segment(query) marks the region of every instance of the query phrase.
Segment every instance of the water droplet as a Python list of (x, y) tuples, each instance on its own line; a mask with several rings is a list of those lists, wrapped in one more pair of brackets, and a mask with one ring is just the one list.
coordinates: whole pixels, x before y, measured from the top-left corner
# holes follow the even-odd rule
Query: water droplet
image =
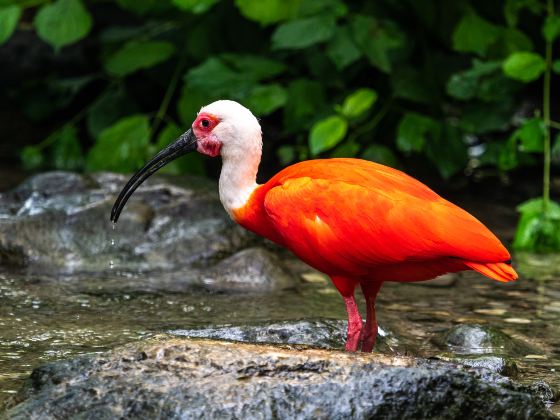
[(111, 238), (111, 246), (115, 246), (115, 239), (113, 238)]
[(112, 269), (114, 268), (114, 261), (112, 260), (110, 260), (109, 264), (109, 268)]
[(112, 222), (112, 230), (114, 231), (116, 228), (116, 222)]

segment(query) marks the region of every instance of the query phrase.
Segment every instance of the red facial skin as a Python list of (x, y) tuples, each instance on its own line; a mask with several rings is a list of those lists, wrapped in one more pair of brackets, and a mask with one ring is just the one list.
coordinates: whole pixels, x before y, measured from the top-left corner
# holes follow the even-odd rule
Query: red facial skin
[(220, 123), (219, 119), (213, 115), (206, 113), (199, 113), (192, 126), (192, 129), (197, 139), (197, 152), (213, 157), (220, 155), (222, 144), (212, 132), (215, 127)]

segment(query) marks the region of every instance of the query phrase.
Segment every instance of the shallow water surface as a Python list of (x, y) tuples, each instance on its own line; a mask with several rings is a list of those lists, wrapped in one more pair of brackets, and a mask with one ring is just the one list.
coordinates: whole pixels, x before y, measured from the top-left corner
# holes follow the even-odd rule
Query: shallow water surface
[[(302, 277), (301, 286), (296, 289), (270, 294), (218, 294), (195, 288), (183, 292), (150, 291), (136, 286), (149, 281), (151, 275), (134, 276), (115, 273), (106, 279), (84, 275), (57, 277), (15, 271), (0, 274), (0, 401), (5, 401), (18, 390), (33, 368), (48, 361), (72, 357), (78, 354), (104, 351), (124, 343), (158, 333), (213, 324), (240, 324), (308, 318), (326, 318), (345, 319), (344, 305), (338, 294), (325, 277), (317, 273), (310, 273)], [(543, 380), (560, 389), (560, 275), (556, 270), (558, 257), (519, 257), (522, 271), (545, 280), (533, 280), (523, 277), (515, 283), (497, 283), (471, 272), (419, 284), (386, 283), (378, 297), (378, 317), (380, 324), (394, 336), (394, 352), (426, 356), (440, 355), (446, 352), (432, 339), (455, 324), (487, 324), (528, 343), (535, 349), (534, 353), (513, 357), (520, 370), (520, 382), (528, 383)], [(555, 405), (551, 409), (558, 414), (560, 409)]]

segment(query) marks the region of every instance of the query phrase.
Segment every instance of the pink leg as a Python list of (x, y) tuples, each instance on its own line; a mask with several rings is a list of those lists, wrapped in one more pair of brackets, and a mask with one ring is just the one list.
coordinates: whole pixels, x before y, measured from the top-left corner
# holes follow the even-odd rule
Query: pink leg
[(341, 294), (344, 300), (348, 317), (348, 321), (347, 340), (345, 350), (353, 352), (357, 351), (361, 339), (362, 325), (362, 319), (358, 311), (357, 305), (354, 296), (354, 290), (358, 282), (342, 277), (331, 277), (332, 280), (335, 286)]
[(366, 319), (366, 323), (363, 331), (362, 352), (371, 352), (374, 347), (378, 331), (378, 327), (376, 318), (375, 305), (376, 296), (380, 289), (382, 283), (372, 282), (361, 282), (361, 288), (366, 301), (367, 312)]

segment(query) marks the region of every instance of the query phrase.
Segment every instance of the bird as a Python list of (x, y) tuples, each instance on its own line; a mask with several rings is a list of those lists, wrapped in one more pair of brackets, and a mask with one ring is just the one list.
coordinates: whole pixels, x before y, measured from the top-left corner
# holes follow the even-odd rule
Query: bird
[[(263, 184), (258, 184), (256, 180), (262, 152), (262, 131), (258, 120), (249, 109), (232, 100), (219, 100), (201, 108), (190, 129), (159, 153), (130, 178), (116, 199), (111, 214), (111, 222), (116, 223), (127, 201), (144, 180), (171, 161), (187, 153), (196, 151), (211, 157), (221, 156), (222, 164), (219, 180), (219, 198), (229, 216), (241, 226), (288, 249), (307, 264), (328, 276), (343, 299), (348, 317), (346, 351), (372, 352), (378, 331), (375, 303), (383, 282), (413, 282), (431, 279), (446, 273), (473, 270), (499, 282), (510, 282), (518, 277), (512, 266), (509, 252), (495, 235), (471, 214), (440, 196), (423, 183), (399, 170), (370, 161), (353, 158), (312, 159), (296, 163), (283, 169)], [(366, 318), (364, 323), (355, 298), (355, 290), (360, 288), (366, 302)]]

